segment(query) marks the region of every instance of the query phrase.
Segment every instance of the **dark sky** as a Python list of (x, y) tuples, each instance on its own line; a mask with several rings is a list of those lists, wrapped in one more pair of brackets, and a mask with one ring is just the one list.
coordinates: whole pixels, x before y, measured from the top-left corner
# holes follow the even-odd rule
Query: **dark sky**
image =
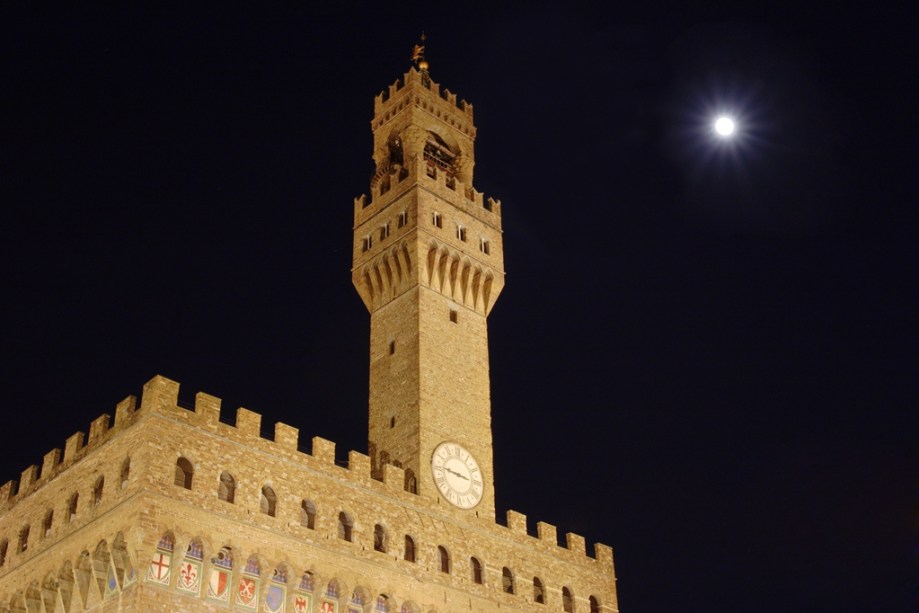
[[(917, 312), (915, 95), (917, 46), (906, 15), (800, 14), (773, 4), (743, 13), (664, 6), (645, 14), (625, 13), (614, 4), (518, 3), (480, 11), (463, 3), (400, 3), (292, 8), (75, 8), (65, 12), (28, 6), (0, 9), (0, 138), (4, 347), (2, 379), (6, 442), (0, 449), (1, 479), (10, 479), (158, 373), (179, 381), (187, 403), (200, 390), (222, 397), (228, 418), (240, 405), (300, 428), (304, 441), (317, 434), (337, 442), (340, 456), (366, 447), (369, 316), (349, 281), (352, 199), (370, 186), (372, 97), (408, 69), (410, 47), (425, 28), (432, 78), (476, 105), (476, 188), (503, 201), (507, 286), (489, 320), (498, 515), (511, 508), (614, 547), (623, 612), (911, 611), (917, 606)], [(736, 112), (742, 133), (732, 144), (714, 142), (707, 125), (718, 108)]]

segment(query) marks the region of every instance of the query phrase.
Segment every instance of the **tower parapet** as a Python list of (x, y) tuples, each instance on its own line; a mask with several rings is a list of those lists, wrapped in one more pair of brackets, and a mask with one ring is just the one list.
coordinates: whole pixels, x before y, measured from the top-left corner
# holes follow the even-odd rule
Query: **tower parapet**
[(426, 72), (412, 68), (401, 78), (396, 80), (374, 98), (374, 121), (377, 125), (371, 125), (374, 129), (390, 118), (393, 109), (399, 110), (400, 92), (407, 86), (418, 85), (430, 93), (431, 99), (438, 98), (443, 100), (458, 111), (457, 116), (462, 115), (464, 120), (468, 122), (473, 135), (475, 129), (472, 125), (473, 121), (473, 105), (445, 88), (442, 91), (439, 84), (431, 79)]

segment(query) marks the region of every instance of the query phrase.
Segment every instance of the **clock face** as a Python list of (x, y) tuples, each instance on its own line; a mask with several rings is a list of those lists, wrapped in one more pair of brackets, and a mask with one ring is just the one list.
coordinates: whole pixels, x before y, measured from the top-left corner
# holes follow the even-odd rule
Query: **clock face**
[(476, 461), (470, 452), (460, 445), (453, 442), (443, 442), (435, 448), (432, 457), (431, 468), (434, 481), (437, 488), (445, 499), (456, 507), (463, 509), (470, 509), (479, 503), (483, 495), (483, 481), (480, 469)]

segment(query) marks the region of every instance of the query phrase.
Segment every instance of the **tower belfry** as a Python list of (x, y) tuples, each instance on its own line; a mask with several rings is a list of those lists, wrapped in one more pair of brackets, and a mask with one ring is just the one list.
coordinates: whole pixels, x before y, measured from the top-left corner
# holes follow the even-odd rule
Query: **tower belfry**
[(390, 463), (405, 469), (407, 488), (459, 512), (473, 512), (483, 517), (494, 518), (493, 466), (488, 351), (486, 319), (504, 285), (500, 202), (484, 196), (473, 187), (475, 125), (472, 106), (430, 79), (423, 43), (413, 49), (414, 67), (375, 98), (372, 123), (374, 172), (369, 195), (355, 199), (352, 281), (371, 314), (369, 419), (369, 452), (375, 472)]

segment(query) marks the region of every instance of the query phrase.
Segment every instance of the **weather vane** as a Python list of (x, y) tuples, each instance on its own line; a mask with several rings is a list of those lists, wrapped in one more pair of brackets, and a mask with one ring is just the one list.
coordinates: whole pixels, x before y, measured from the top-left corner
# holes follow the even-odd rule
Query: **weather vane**
[(413, 47), (411, 60), (421, 71), (426, 72), (428, 69), (429, 65), (425, 57), (425, 46), (426, 36), (423, 31), (420, 37), (420, 44), (415, 44)]

